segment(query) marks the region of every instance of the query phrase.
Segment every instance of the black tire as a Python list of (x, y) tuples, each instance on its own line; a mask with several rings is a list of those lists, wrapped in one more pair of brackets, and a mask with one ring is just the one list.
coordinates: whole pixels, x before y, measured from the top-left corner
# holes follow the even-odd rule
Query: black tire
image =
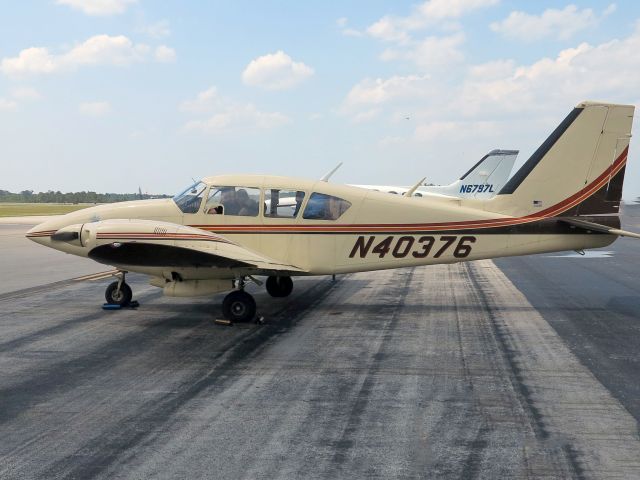
[(105, 292), (105, 299), (108, 304), (124, 306), (128, 305), (132, 299), (132, 291), (129, 285), (123, 282), (118, 292), (118, 281), (115, 281), (108, 286)]
[(240, 290), (230, 292), (224, 299), (222, 305), (224, 317), (234, 322), (246, 322), (252, 320), (256, 314), (256, 303), (252, 296), (244, 291)]
[(290, 295), (293, 289), (293, 282), (290, 276), (269, 276), (266, 282), (266, 289), (269, 294), (273, 297), (279, 298), (284, 297)]

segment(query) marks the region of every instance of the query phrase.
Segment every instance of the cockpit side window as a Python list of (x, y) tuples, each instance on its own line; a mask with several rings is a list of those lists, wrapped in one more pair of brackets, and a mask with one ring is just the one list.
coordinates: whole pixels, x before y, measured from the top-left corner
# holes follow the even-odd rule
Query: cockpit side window
[(304, 191), (284, 189), (270, 189), (265, 189), (264, 206), (264, 216), (274, 218), (296, 218), (301, 208), (305, 195)]
[(303, 214), (303, 219), (326, 220), (336, 220), (350, 208), (351, 204), (349, 201), (333, 196), (315, 192), (311, 194)]
[(221, 186), (215, 186), (211, 188), (204, 210), (206, 214), (221, 214), (239, 216), (257, 216), (259, 211), (260, 193), (260, 189), (251, 187)]
[(204, 182), (196, 182), (179, 194), (173, 197), (173, 200), (183, 213), (189, 213), (187, 214), (197, 213), (201, 204), (204, 192), (207, 186)]

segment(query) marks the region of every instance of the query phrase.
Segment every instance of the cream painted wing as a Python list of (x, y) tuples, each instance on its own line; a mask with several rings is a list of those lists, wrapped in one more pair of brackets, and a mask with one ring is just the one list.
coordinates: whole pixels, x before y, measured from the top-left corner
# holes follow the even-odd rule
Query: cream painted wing
[(60, 240), (77, 243), (88, 250), (88, 256), (98, 262), (111, 265), (128, 265), (132, 266), (189, 268), (194, 267), (255, 269), (258, 275), (259, 271), (272, 272), (286, 272), (290, 274), (303, 273), (302, 269), (265, 256), (242, 246), (220, 235), (194, 228), (166, 222), (147, 220), (112, 219), (86, 224), (69, 226), (57, 232)]

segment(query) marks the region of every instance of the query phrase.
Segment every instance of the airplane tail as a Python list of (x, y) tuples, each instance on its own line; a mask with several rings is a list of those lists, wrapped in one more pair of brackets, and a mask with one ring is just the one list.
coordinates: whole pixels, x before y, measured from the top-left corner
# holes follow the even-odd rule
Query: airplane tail
[(492, 150), (482, 158), (468, 171), (458, 180), (447, 186), (440, 187), (439, 193), (451, 195), (466, 198), (490, 198), (500, 191), (507, 181), (510, 175), (517, 156), (519, 152), (516, 150)]
[(606, 214), (617, 214), (619, 209), (634, 111), (634, 106), (592, 102), (583, 102), (577, 105), (505, 185), (494, 198), (486, 202), (485, 209), (515, 216), (549, 217)]

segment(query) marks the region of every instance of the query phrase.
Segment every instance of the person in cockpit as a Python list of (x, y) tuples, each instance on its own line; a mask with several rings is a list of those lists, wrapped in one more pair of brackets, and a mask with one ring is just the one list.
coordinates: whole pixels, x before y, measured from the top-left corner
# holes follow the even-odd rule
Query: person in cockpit
[(258, 203), (250, 198), (246, 190), (244, 189), (239, 189), (236, 193), (236, 202), (238, 206), (238, 215), (245, 216), (256, 216), (258, 213)]
[(224, 187), (221, 191), (221, 202), (224, 207), (224, 215), (238, 215), (239, 209), (240, 211), (240, 206), (237, 201), (236, 196), (236, 192), (234, 187)]
[(298, 214), (304, 199), (305, 194), (304, 191), (297, 191), (295, 197), (295, 203), (296, 201), (295, 208), (293, 213), (293, 217), (296, 217)]

